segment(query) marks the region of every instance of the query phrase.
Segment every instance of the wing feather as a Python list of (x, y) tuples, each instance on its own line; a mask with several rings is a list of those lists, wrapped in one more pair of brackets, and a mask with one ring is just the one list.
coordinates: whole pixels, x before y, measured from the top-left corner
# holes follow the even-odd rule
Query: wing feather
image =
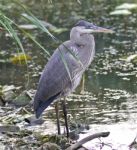
[[(72, 43), (69, 41), (68, 41), (59, 46), (51, 57), (44, 69), (40, 79), (39, 82), (37, 91), (35, 95), (34, 102), (34, 110), (36, 110), (39, 108), (42, 101), (45, 101), (49, 99), (58, 93), (62, 93), (60, 95), (66, 94), (72, 87), (72, 83), (74, 78), (80, 71), (82, 69), (80, 64), (72, 55), (65, 47), (67, 47), (67, 48), (71, 50)], [(71, 77), (72, 80), (70, 80), (70, 78), (61, 57), (60, 51), (61, 51), (66, 62), (68, 66), (68, 67)], [(66, 46), (64, 47), (63, 45), (65, 45)], [(55, 98), (57, 98), (56, 96)]]

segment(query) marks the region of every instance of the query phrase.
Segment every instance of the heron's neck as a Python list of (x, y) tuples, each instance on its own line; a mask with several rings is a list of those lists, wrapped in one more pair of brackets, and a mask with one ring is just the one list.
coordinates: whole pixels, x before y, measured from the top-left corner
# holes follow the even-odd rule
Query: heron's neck
[(80, 46), (78, 46), (79, 48), (79, 57), (84, 66), (89, 66), (89, 65), (92, 61), (94, 57), (95, 53), (95, 44), (93, 35), (87, 34), (83, 34), (83, 33), (81, 34), (78, 30), (77, 32), (77, 28), (73, 27), (75, 28), (72, 28), (70, 35), (70, 41), (73, 43)]

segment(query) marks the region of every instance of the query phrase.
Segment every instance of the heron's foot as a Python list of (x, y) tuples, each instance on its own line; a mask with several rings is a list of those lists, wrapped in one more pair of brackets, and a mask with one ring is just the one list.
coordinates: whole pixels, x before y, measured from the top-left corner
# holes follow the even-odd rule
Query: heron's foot
[(41, 118), (37, 119), (36, 117), (32, 115), (32, 116), (26, 118), (23, 120), (29, 124), (27, 125), (40, 125), (44, 123), (44, 120)]

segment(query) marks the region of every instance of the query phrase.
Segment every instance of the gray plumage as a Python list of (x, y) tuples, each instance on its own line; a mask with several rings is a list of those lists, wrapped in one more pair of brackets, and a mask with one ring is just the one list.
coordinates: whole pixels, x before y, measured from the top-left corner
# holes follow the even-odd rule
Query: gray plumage
[[(96, 26), (86, 21), (80, 20), (72, 29), (70, 33), (70, 40), (65, 42), (58, 47), (55, 51), (46, 65), (41, 76), (35, 96), (34, 101), (34, 110), (36, 114), (36, 117), (39, 117), (44, 110), (45, 109), (56, 99), (60, 97), (66, 96), (75, 90), (75, 89), (79, 84), (83, 73), (88, 67), (92, 61), (94, 57), (95, 53), (95, 44), (93, 35), (89, 34), (93, 32), (93, 29), (98, 31), (100, 31), (96, 29), (102, 29), (105, 31), (106, 29), (99, 27)], [(61, 57), (61, 53), (62, 54), (66, 63), (68, 67), (71, 78), (71, 81), (69, 75), (63, 61)], [(78, 59), (78, 60), (73, 56), (74, 54)], [(69, 52), (72, 51), (73, 55)]]

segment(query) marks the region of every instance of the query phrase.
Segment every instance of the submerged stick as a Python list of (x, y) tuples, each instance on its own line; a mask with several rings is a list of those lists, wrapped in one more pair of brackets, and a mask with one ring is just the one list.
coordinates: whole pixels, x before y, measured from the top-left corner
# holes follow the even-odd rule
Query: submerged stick
[(75, 150), (79, 148), (84, 144), (87, 142), (96, 138), (102, 137), (106, 137), (111, 133), (109, 132), (102, 132), (98, 133), (88, 136), (87, 137), (72, 145), (65, 150)]

